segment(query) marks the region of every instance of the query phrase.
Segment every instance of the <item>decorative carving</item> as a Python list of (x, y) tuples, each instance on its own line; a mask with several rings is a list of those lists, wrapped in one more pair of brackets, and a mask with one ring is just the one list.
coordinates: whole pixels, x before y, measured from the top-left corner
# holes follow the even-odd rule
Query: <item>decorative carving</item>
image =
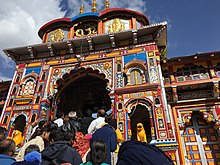
[(111, 25), (110, 23), (108, 27), (108, 32), (112, 33), (115, 32), (123, 31), (125, 29), (124, 24), (122, 21), (121, 22), (119, 18), (118, 18), (114, 19), (114, 20)]
[[(54, 95), (58, 92), (57, 88), (57, 84), (56, 84), (58, 79), (62, 79), (62, 76), (67, 73), (68, 73), (72, 70), (76, 70), (79, 69), (78, 66), (69, 66), (71, 67), (57, 68), (55, 69), (51, 78), (50, 85), (50, 91), (49, 95), (50, 97), (54, 97)], [(101, 72), (99, 73), (104, 73), (106, 77), (109, 81), (109, 86), (111, 86), (112, 82), (112, 62), (108, 62), (110, 66), (111, 67), (107, 68), (104, 66), (107, 62), (105, 63), (101, 63), (86, 65), (82, 67), (87, 68), (92, 68), (94, 70), (98, 70)]]
[(215, 118), (214, 118), (213, 114), (212, 114), (209, 112), (201, 112), (201, 114), (202, 114), (204, 119), (209, 123), (211, 122), (215, 122)]
[(116, 76), (116, 88), (123, 87), (123, 74), (121, 73), (117, 73)]
[(156, 67), (152, 67), (151, 69), (150, 67), (150, 77), (149, 75), (150, 79), (150, 82), (153, 83), (157, 83), (158, 82), (158, 78), (157, 74)]
[(20, 95), (25, 96), (27, 96), (34, 95), (35, 91), (36, 83), (36, 81), (34, 77), (27, 77), (29, 78), (25, 78), (25, 80), (22, 84), (22, 88), (20, 92)]
[(61, 41), (64, 39), (64, 33), (62, 29), (57, 29), (57, 30), (50, 32), (52, 33), (50, 37), (50, 41), (52, 42), (56, 42)]
[(85, 24), (87, 25), (79, 26), (75, 31), (75, 35), (78, 37), (84, 36), (88, 36), (92, 35), (97, 34), (97, 25), (89, 24)]

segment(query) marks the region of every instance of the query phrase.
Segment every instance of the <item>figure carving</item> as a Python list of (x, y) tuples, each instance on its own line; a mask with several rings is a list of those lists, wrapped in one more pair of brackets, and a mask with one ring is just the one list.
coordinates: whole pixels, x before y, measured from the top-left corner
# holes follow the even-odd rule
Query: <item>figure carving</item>
[(21, 144), (24, 139), (23, 135), (22, 137), (22, 132), (18, 130), (14, 130), (12, 137), (14, 138), (12, 138), (15, 142), (16, 146), (22, 145)]
[(62, 29), (58, 29), (54, 31), (52, 35), (51, 33), (50, 41), (52, 42), (56, 42), (61, 41), (64, 39), (64, 33)]
[(146, 134), (142, 123), (138, 123), (137, 126), (137, 140), (143, 142), (147, 142)]
[(108, 26), (108, 32), (112, 32), (110, 33), (114, 32), (123, 31), (124, 29), (124, 23), (119, 20), (121, 19), (117, 18), (115, 19), (114, 19), (113, 23)]

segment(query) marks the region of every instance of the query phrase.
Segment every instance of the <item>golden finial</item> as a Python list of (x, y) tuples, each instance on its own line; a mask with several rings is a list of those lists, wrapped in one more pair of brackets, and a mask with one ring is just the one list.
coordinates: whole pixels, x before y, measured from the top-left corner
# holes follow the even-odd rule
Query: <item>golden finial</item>
[(84, 5), (82, 4), (81, 3), (80, 10), (79, 14), (83, 14), (84, 12)]
[(94, 12), (97, 12), (96, 5), (96, 0), (93, 0), (92, 5), (92, 10), (90, 11)]
[(109, 0), (106, 0), (105, 3), (105, 9), (109, 9)]

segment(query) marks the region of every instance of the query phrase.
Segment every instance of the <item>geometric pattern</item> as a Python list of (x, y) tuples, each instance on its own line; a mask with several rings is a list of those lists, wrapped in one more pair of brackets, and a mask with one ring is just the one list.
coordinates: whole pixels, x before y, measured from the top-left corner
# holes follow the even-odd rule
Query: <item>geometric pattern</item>
[(186, 128), (181, 136), (184, 142), (186, 157), (186, 162), (191, 165), (220, 165), (220, 145), (218, 141), (218, 137), (217, 133), (214, 128), (214, 125), (207, 123), (206, 122), (202, 117), (202, 115), (197, 114), (193, 114), (191, 121), (187, 123)]

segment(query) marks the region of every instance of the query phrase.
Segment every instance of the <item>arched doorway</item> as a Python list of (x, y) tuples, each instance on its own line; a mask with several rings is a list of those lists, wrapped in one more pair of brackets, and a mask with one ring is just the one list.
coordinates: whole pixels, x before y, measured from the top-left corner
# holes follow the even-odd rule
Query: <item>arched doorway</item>
[(99, 108), (104, 108), (108, 111), (111, 107), (111, 102), (110, 98), (106, 89), (107, 85), (107, 81), (100, 76), (95, 75), (88, 73), (84, 74), (86, 75), (82, 75), (77, 78), (67, 85), (63, 87), (62, 88), (58, 95), (57, 100), (57, 111), (61, 111), (65, 113), (63, 114), (68, 114), (68, 112), (73, 111), (79, 112), (78, 113), (79, 117), (81, 117), (85, 116), (85, 113), (87, 109), (91, 109), (94, 114)]
[(220, 145), (218, 141), (218, 135), (215, 129), (214, 128), (214, 123), (207, 123), (205, 119), (203, 117), (199, 112), (193, 112), (191, 120), (187, 123), (184, 125), (186, 126), (181, 135), (183, 143), (184, 151), (186, 156), (185, 158), (187, 163), (190, 164), (199, 164), (204, 165), (213, 164), (219, 164), (220, 162)]
[(130, 120), (131, 132), (132, 134), (131, 139), (133, 140), (137, 140), (137, 128), (136, 128), (138, 123), (142, 123), (144, 127), (147, 139), (147, 142), (150, 142), (152, 140), (151, 131), (150, 116), (148, 107), (142, 104), (137, 104), (133, 106), (130, 113), (129, 114)]

